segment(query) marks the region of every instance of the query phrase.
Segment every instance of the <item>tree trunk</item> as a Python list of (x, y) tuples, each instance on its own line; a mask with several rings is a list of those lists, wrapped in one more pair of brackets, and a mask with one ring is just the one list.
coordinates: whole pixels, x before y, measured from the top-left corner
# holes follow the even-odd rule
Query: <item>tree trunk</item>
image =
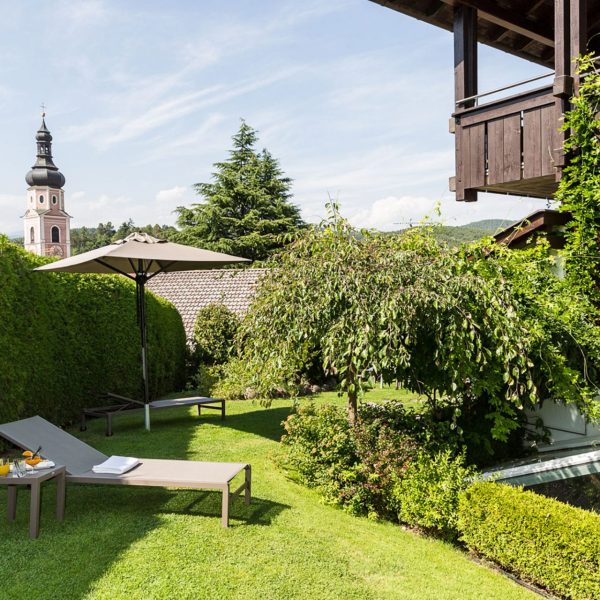
[(352, 392), (348, 392), (348, 404), (347, 402), (348, 419), (351, 425), (354, 425), (357, 419), (357, 395), (356, 390)]

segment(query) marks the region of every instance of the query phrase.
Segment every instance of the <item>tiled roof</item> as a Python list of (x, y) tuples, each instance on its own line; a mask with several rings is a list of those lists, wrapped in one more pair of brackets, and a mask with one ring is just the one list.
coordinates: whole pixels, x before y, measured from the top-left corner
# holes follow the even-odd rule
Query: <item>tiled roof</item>
[(264, 269), (226, 269), (222, 270), (202, 270), (162, 273), (148, 281), (147, 286), (154, 293), (170, 301), (178, 310), (182, 318), (187, 338), (192, 339), (195, 319), (199, 310), (212, 303), (223, 303), (233, 312), (241, 316), (247, 311), (253, 297), (259, 278), (268, 270)]

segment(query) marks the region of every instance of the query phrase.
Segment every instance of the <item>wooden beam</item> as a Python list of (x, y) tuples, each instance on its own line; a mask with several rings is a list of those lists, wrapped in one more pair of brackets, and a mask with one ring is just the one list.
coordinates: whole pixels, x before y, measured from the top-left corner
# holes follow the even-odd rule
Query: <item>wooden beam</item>
[(544, 24), (525, 18), (515, 11), (504, 9), (495, 2), (491, 0), (442, 0), (446, 3), (456, 7), (461, 6), (472, 8), (477, 10), (480, 17), (485, 20), (525, 36), (540, 43), (550, 47), (554, 47), (554, 40), (549, 36), (548, 29)]
[[(471, 8), (457, 5), (454, 9), (454, 65), (455, 87), (455, 102), (477, 94), (477, 11)], [(463, 136), (463, 130), (459, 123), (455, 135), (456, 187), (456, 199), (460, 201), (473, 201), (477, 199), (477, 191), (465, 189), (466, 176), (469, 165), (465, 158), (468, 143), (468, 139)], [(461, 108), (467, 108), (474, 105), (474, 100), (461, 106)]]
[[(554, 4), (555, 32), (555, 79), (554, 84), (555, 106), (555, 116), (557, 124), (562, 124), (564, 112), (568, 109), (569, 98), (572, 88), (572, 80), (570, 76), (570, 0), (555, 0)], [(565, 165), (565, 157), (563, 146), (567, 135), (566, 131), (556, 131), (556, 142), (553, 153), (554, 163), (557, 168), (556, 179), (560, 179), (562, 175), (562, 169)]]
[[(455, 102), (467, 97), (477, 94), (477, 11), (467, 7), (457, 6), (454, 11), (454, 63), (455, 85)], [(471, 102), (463, 105), (465, 109), (474, 104)]]
[(587, 34), (587, 4), (586, 0), (570, 0), (570, 73), (573, 78), (575, 92), (578, 90), (580, 78), (576, 71), (578, 67), (573, 60), (586, 52), (588, 39)]
[(424, 13), (426, 17), (431, 18), (435, 17), (438, 12), (440, 11), (444, 4), (441, 0), (433, 0), (424, 8)]

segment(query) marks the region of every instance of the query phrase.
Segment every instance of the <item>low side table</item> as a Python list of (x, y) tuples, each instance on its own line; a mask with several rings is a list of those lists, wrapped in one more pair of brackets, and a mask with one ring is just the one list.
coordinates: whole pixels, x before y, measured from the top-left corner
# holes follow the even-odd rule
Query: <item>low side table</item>
[(24, 477), (18, 477), (12, 473), (5, 477), (0, 477), (0, 485), (7, 485), (8, 490), (7, 517), (9, 521), (14, 521), (16, 517), (17, 486), (30, 486), (31, 490), (30, 507), (30, 526), (29, 531), (31, 540), (37, 538), (39, 534), (41, 490), (42, 483), (51, 479), (56, 479), (56, 519), (63, 522), (65, 510), (66, 470), (65, 466), (56, 466), (51, 468), (37, 471), (29, 471)]

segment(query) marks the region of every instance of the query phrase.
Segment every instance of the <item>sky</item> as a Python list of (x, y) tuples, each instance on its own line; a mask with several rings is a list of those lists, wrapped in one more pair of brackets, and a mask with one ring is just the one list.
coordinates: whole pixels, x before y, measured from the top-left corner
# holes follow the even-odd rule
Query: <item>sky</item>
[[(485, 194), (475, 203), (457, 203), (447, 185), (454, 168), (454, 140), (447, 127), (453, 104), (452, 34), (366, 0), (227, 0), (127, 0), (57, 0), (46, 2), (0, 0), (3, 15), (0, 31), (0, 232), (21, 236), (26, 194), (25, 175), (35, 160), (35, 133), (40, 123), (41, 103), (46, 104), (46, 122), (52, 133), (54, 161), (66, 178), (65, 195), (72, 228), (111, 221), (115, 226), (131, 218), (137, 224), (175, 224), (175, 207), (201, 201), (192, 188), (193, 183), (210, 181), (213, 163), (225, 159), (242, 118), (259, 132), (259, 147), (267, 147), (293, 182), (294, 200), (306, 221), (320, 221), (329, 197), (339, 200), (343, 214), (358, 226), (392, 231), (433, 214), (439, 202), (444, 223), (454, 225), (490, 218), (516, 220), (545, 205), (546, 201)], [(480, 46), (480, 92), (546, 72), (541, 66)]]

